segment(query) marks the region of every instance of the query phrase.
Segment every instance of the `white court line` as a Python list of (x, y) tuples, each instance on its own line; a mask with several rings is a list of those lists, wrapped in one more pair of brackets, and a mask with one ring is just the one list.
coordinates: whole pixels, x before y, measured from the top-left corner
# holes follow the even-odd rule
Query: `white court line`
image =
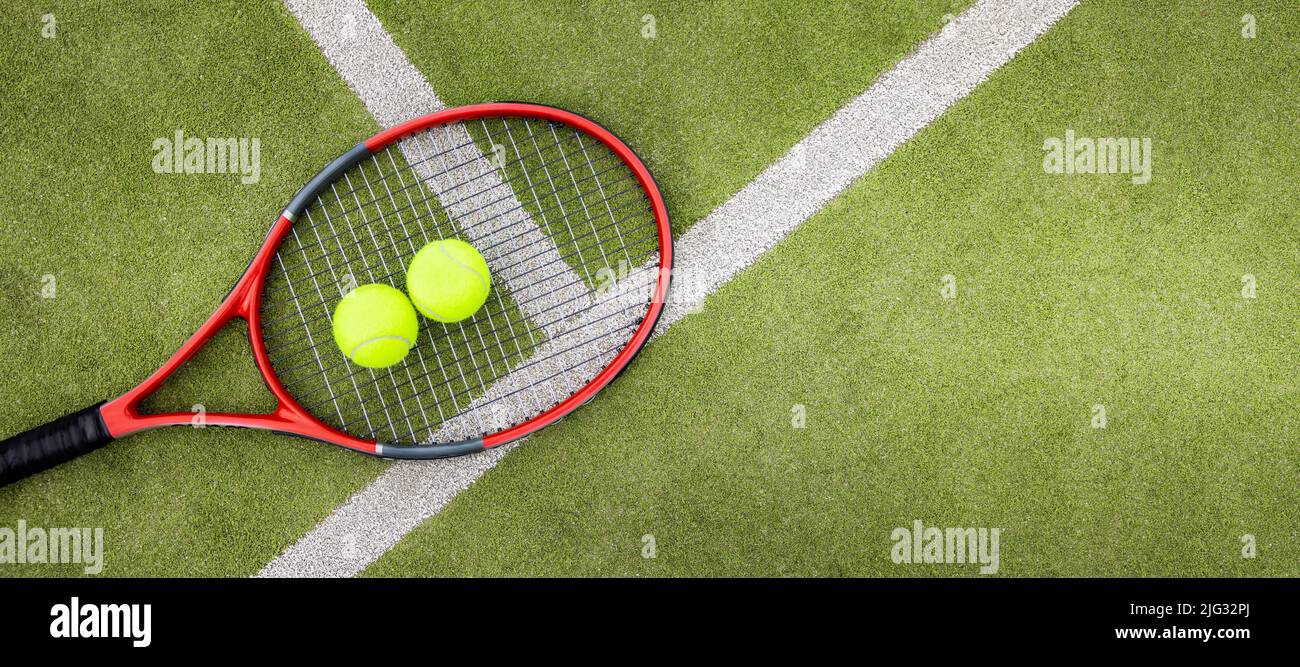
[[(560, 322), (556, 315), (569, 316), (591, 305), (586, 283), (569, 271), (558, 250), (505, 185), (471, 140), (468, 132), (459, 125), (442, 132), (427, 133), (400, 141), (398, 147), (409, 164), (413, 164), (426, 186), (436, 195), (454, 189), (460, 179), (474, 181), (473, 196), (438, 197), (459, 226), (476, 230), (471, 239), (478, 248), (486, 248), (485, 258), (490, 267), (510, 266), (509, 272), (493, 271), (494, 279), (500, 280), (533, 321)], [(446, 107), (361, 0), (286, 0), (287, 9), (298, 19), (345, 82), (353, 89), (382, 128), (388, 128)], [(537, 266), (560, 267), (544, 284), (526, 277)], [(523, 251), (528, 251), (528, 261), (511, 260)], [(448, 165), (461, 165), (453, 174), (444, 173)], [(442, 158), (435, 157), (455, 148)], [(533, 318), (532, 313), (547, 313)]]
[[(682, 278), (659, 324), (660, 333), (699, 305), (702, 300), (764, 254), (806, 219), (945, 111), (1052, 26), (1078, 3), (1074, 0), (982, 0), (960, 15), (803, 139), (793, 149), (676, 241), (674, 275)], [(505, 446), (473, 456), (436, 461), (396, 463), (264, 568), (257, 576), (349, 577), (362, 571), (422, 522), (435, 514), (510, 451)]]

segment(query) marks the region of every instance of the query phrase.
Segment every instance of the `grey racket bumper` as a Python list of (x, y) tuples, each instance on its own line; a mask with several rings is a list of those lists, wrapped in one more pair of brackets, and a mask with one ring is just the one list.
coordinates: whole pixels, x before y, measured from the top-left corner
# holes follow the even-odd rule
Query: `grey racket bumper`
[(328, 165), (301, 189), (293, 198), (282, 214), (291, 221), (296, 221), (297, 218), (318, 195), (320, 191), (340, 177), (345, 172), (358, 164), (364, 159), (372, 155), (364, 142), (358, 144)]
[(456, 457), (485, 450), (484, 441), (480, 438), (452, 443), (429, 445), (402, 445), (377, 443), (376, 448), (376, 455), (381, 457), (395, 459), (409, 459), (418, 460)]

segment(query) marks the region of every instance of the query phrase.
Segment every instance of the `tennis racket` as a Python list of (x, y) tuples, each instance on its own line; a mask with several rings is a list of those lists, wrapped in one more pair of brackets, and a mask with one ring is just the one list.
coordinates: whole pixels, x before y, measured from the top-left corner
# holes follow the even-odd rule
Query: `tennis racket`
[[(623, 142), (591, 120), (556, 108), (522, 103), (495, 103), (448, 109), (410, 121), (362, 142), (326, 166), (291, 199), (243, 276), (207, 321), (158, 371), (127, 393), (18, 435), (0, 443), (0, 484), (8, 484), (145, 429), (194, 423), (193, 412), (142, 413), (139, 405), (234, 318), (246, 319), (255, 363), (278, 406), (267, 414), (207, 413), (206, 425), (254, 428), (326, 442), (366, 454), (395, 459), (428, 459), (463, 455), (514, 441), (557, 421), (586, 402), (624, 370), (649, 337), (666, 299), (672, 261), (671, 231), (664, 202), (650, 172)], [(408, 356), (392, 367), (371, 370), (351, 363), (333, 343), (331, 317), (337, 301), (358, 284), (385, 283), (404, 290), (406, 265), (423, 245), (443, 238), (461, 238), (476, 247), (488, 262), (494, 286), (486, 304), (470, 319), (448, 325), (421, 318), (419, 337)]]

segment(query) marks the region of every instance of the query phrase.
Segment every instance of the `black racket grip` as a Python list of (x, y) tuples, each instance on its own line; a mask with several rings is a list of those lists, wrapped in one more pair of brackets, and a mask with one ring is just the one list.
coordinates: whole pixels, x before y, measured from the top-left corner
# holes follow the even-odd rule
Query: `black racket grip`
[(101, 403), (14, 436), (0, 443), (0, 486), (4, 486), (82, 455), (105, 445), (114, 439), (105, 425), (100, 412)]

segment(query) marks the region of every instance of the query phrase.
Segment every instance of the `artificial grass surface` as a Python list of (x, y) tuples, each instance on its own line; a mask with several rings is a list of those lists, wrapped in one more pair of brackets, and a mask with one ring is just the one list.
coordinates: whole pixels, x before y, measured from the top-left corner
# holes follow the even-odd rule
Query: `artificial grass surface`
[(451, 105), (520, 99), (560, 107), (596, 120), (631, 146), (656, 176), (678, 234), (713, 210), (927, 36), (941, 28), (944, 14), (958, 14), (971, 3), (965, 0), (891, 0), (867, 3), (775, 3), (762, 1), (597, 3), (570, 5), (522, 0), (495, 3), (375, 0), (367, 4), (444, 102)]
[[(278, 5), (95, 2), (4, 8), (0, 34), (13, 49), (0, 76), (1, 137), (12, 146), (10, 168), (0, 182), (0, 342), (7, 408), (0, 417), (0, 433), (8, 435), (121, 393), (154, 371), (208, 316), (246, 265), (282, 206), (323, 164), (375, 131), (374, 123), (291, 16)], [(585, 25), (603, 30), (630, 17), (627, 39), (638, 39), (643, 8), (568, 11), (521, 4), (485, 23), (476, 7), (458, 4), (427, 25), (419, 14), (400, 27), (398, 40), (451, 104), (509, 97), (553, 103), (596, 117), (637, 147), (658, 172), (680, 231), (696, 221), (934, 29), (963, 3), (898, 3), (880, 10), (782, 20), (744, 3), (660, 10), (660, 37), (635, 60), (612, 62), (626, 48), (595, 34), (571, 40)], [(240, 430), (165, 429), (135, 436), (0, 492), (0, 525), (104, 527), (107, 576), (252, 574), (383, 469), (378, 461), (313, 444)], [(224, 333), (148, 405), (156, 409), (259, 410), (271, 405), (256, 373), (241, 329)], [(155, 175), (152, 142), (179, 129), (192, 137), (259, 137), (262, 181), (241, 186), (238, 175)], [(80, 575), (80, 566), (0, 566), (2, 576)], [(45, 12), (57, 18), (56, 38), (40, 36)], [(41, 298), (46, 274), (55, 276), (56, 297)], [(436, 46), (451, 65), (427, 55)]]
[[(7, 436), (66, 413), (118, 395), (149, 375), (205, 320), (246, 266), (285, 203), (325, 163), (377, 128), (287, 11), (275, 4), (98, 2), (1, 9), (0, 36), (10, 49), (0, 76), (0, 137), (11, 149), (0, 185), (0, 344), (5, 408), (0, 415), (0, 432)], [(106, 575), (249, 575), (381, 471), (382, 463), (323, 446), (241, 430), (166, 429), (136, 436), (0, 491), (0, 526), (103, 527)], [(210, 410), (268, 410), (271, 398), (255, 372), (244, 329), (228, 329), (153, 404), (188, 411), (196, 401)], [(195, 137), (259, 137), (262, 180), (243, 186), (237, 174), (155, 174), (153, 140), (172, 137), (178, 128)], [(4, 565), (0, 576), (80, 575), (77, 565)], [(41, 14), (54, 13), (58, 33), (50, 40), (41, 36)], [(41, 297), (46, 275), (54, 275), (55, 298)]]
[[(526, 443), (369, 569), (369, 576), (480, 575), (974, 575), (975, 566), (894, 565), (889, 533), (920, 518), (929, 526), (1000, 527), (1003, 576), (1295, 576), (1300, 573), (1296, 437), (1300, 435), (1300, 258), (1297, 254), (1294, 93), (1300, 25), (1278, 5), (1256, 8), (1258, 39), (1240, 38), (1240, 13), (1212, 8), (1086, 2), (963, 101), (646, 350), (623, 378), (585, 409)], [(1050, 175), (1042, 170), (1042, 142), (1069, 129), (1085, 137), (1151, 137), (1155, 148), (1152, 183), (1134, 186), (1127, 175)], [(807, 428), (791, 429), (791, 406), (807, 405)], [(957, 278), (957, 300), (941, 299), (942, 275)], [(1257, 299), (1240, 294), (1245, 273), (1259, 280)], [(1106, 406), (1107, 428), (1090, 427), (1096, 404)], [(643, 535), (654, 535), (657, 558), (642, 558)], [(1258, 557), (1241, 557), (1245, 534), (1257, 540)]]

